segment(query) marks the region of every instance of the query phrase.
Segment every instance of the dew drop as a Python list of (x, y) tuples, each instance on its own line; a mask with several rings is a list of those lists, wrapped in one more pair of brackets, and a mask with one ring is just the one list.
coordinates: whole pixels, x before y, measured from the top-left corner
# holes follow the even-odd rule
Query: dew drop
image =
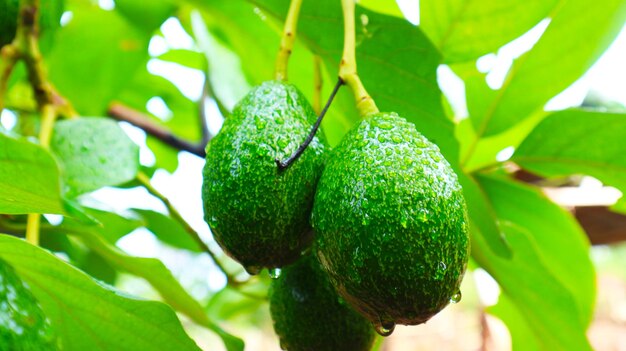
[(286, 148), (289, 144), (288, 140), (287, 140), (284, 138), (279, 138), (278, 142), (278, 146), (282, 149)]
[(280, 125), (284, 124), (284, 119), (281, 117), (277, 117), (275, 120), (276, 123)]
[(384, 337), (390, 336), (393, 332), (395, 328), (395, 322), (391, 321), (383, 321), (381, 320), (379, 324), (374, 325), (376, 332), (380, 335)]
[(248, 274), (252, 275), (256, 275), (259, 274), (262, 269), (262, 267), (258, 266), (250, 265), (252, 266), (244, 266), (244, 268)]
[(393, 126), (390, 122), (384, 121), (380, 121), (382, 122), (378, 123), (378, 127), (385, 130), (389, 130), (393, 128)]
[(393, 135), (391, 139), (392, 139), (393, 142), (397, 144), (402, 142), (402, 137), (399, 135)]
[(461, 291), (460, 290), (458, 291), (450, 297), (450, 302), (454, 304), (459, 303), (462, 297)]
[(400, 220), (400, 223), (402, 227), (406, 229), (408, 224), (408, 218), (404, 215), (403, 214)]
[(274, 279), (278, 279), (280, 277), (281, 273), (281, 269), (279, 268), (272, 268), (268, 270), (270, 278)]

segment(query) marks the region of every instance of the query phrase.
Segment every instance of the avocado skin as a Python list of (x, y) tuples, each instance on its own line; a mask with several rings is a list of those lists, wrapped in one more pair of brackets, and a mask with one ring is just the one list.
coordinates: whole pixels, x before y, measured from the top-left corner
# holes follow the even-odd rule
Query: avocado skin
[(302, 257), (293, 264), (283, 268), (280, 277), (272, 281), (269, 292), (270, 311), (274, 324), (274, 328), (280, 339), (282, 348), (291, 351), (331, 351), (342, 350), (363, 351), (370, 350), (374, 341), (374, 331), (370, 322), (355, 311), (344, 301), (340, 299), (314, 255), (309, 254)]
[(378, 326), (398, 324), (414, 325), (423, 323), (444, 308), (457, 293), (468, 261), (469, 243), (466, 209), (461, 187), (454, 172), (437, 147), (416, 131), (415, 126), (394, 113), (379, 113), (367, 117), (346, 135), (330, 156), (318, 186), (312, 217), (313, 226), (316, 233), (317, 255), (337, 291), (357, 310)]
[(17, 275), (13, 268), (6, 262), (0, 259), (0, 351), (49, 351), (58, 350), (55, 335), (50, 324), (35, 298)]
[(263, 267), (271, 268), (280, 267), (295, 261), (312, 240), (310, 217), (316, 186), (323, 168), (326, 143), (319, 133), (299, 159), (286, 170), (279, 170), (274, 159), (284, 160), (289, 157), (306, 138), (316, 119), (314, 111), (302, 93), (293, 85), (277, 81), (268, 81), (256, 87), (241, 100), (226, 120), (219, 134), (208, 144), (202, 191), (205, 219), (209, 225), (216, 240), (229, 256), (238, 261), (253, 275)]

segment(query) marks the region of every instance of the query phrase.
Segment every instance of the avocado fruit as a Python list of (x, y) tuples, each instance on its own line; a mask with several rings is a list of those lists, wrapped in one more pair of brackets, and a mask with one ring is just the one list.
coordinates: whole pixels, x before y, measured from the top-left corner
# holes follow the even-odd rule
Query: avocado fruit
[(286, 350), (293, 351), (331, 351), (342, 350), (363, 351), (370, 350), (374, 342), (375, 334), (370, 322), (351, 308), (347, 303), (340, 298), (313, 254), (307, 254), (294, 263), (283, 268), (279, 277), (271, 282), (269, 293), (270, 311), (274, 324), (274, 328), (280, 339), (281, 347)]
[(55, 334), (51, 325), (34, 296), (18, 276), (12, 266), (0, 259), (0, 351), (52, 351), (58, 349)]
[(348, 133), (330, 155), (318, 185), (312, 216), (312, 224), (316, 233), (316, 253), (337, 292), (359, 312), (372, 322), (381, 335), (390, 335), (396, 324), (414, 325), (424, 323), (451, 302), (457, 302), (460, 298), (459, 287), (468, 262), (469, 248), (468, 223), (464, 198), (456, 175), (437, 147), (417, 131), (415, 125), (394, 113), (377, 113), (367, 117)]
[(255, 87), (240, 101), (226, 120), (219, 134), (208, 143), (206, 161), (203, 172), (202, 196), (204, 207), (204, 216), (216, 240), (225, 252), (243, 265), (250, 274), (256, 274), (263, 268), (276, 268), (294, 262), (310, 244), (312, 240), (310, 217), (316, 186), (323, 169), (326, 146), (325, 140), (319, 133), (298, 160), (286, 169), (279, 169), (275, 161), (287, 159), (306, 138), (316, 119), (313, 109), (302, 93), (293, 85), (280, 81), (267, 81)]

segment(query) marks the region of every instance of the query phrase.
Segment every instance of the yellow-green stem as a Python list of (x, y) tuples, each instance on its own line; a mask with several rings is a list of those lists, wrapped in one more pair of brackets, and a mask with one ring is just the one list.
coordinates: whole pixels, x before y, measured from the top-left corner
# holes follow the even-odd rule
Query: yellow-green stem
[(349, 86), (353, 92), (355, 99), (356, 105), (360, 115), (364, 117), (370, 114), (379, 112), (379, 111), (374, 101), (366, 90), (357, 73), (356, 53), (355, 32), (355, 4), (354, 0), (341, 0), (344, 18), (344, 45), (343, 54), (339, 70), (339, 76), (345, 84)]
[(297, 28), (298, 18), (302, 2), (302, 0), (291, 0), (290, 5), (285, 23), (279, 51), (277, 57), (275, 78), (278, 80), (287, 80), (288, 63), (293, 47), (295, 40)]
[(28, 214), (27, 219), (26, 234), (25, 232), (26, 241), (34, 245), (38, 245), (39, 243), (40, 222), (41, 216), (40, 214)]
[(319, 55), (314, 55), (314, 84), (313, 99), (312, 104), (315, 112), (318, 116), (321, 111), (321, 96), (323, 85), (323, 80), (321, 68), (321, 59)]

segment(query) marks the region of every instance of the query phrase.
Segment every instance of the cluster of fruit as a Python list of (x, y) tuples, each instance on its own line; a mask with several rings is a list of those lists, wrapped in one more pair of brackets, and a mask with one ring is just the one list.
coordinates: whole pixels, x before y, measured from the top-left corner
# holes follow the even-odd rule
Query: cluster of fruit
[(283, 348), (291, 350), (368, 350), (372, 346), (375, 330), (382, 335), (390, 335), (396, 324), (422, 324), (450, 303), (460, 300), (459, 287), (466, 267), (469, 253), (468, 225), (464, 200), (456, 175), (437, 147), (418, 132), (413, 124), (394, 113), (378, 113), (367, 116), (351, 130), (332, 151), (320, 132), (296, 162), (286, 169), (279, 168), (274, 161), (289, 158), (307, 136), (316, 119), (314, 111), (302, 93), (293, 85), (279, 81), (268, 81), (256, 87), (238, 104), (218, 135), (208, 145), (202, 193), (206, 220), (216, 240), (226, 253), (242, 264), (250, 274), (258, 274), (263, 267), (275, 272), (270, 291), (270, 311)]

